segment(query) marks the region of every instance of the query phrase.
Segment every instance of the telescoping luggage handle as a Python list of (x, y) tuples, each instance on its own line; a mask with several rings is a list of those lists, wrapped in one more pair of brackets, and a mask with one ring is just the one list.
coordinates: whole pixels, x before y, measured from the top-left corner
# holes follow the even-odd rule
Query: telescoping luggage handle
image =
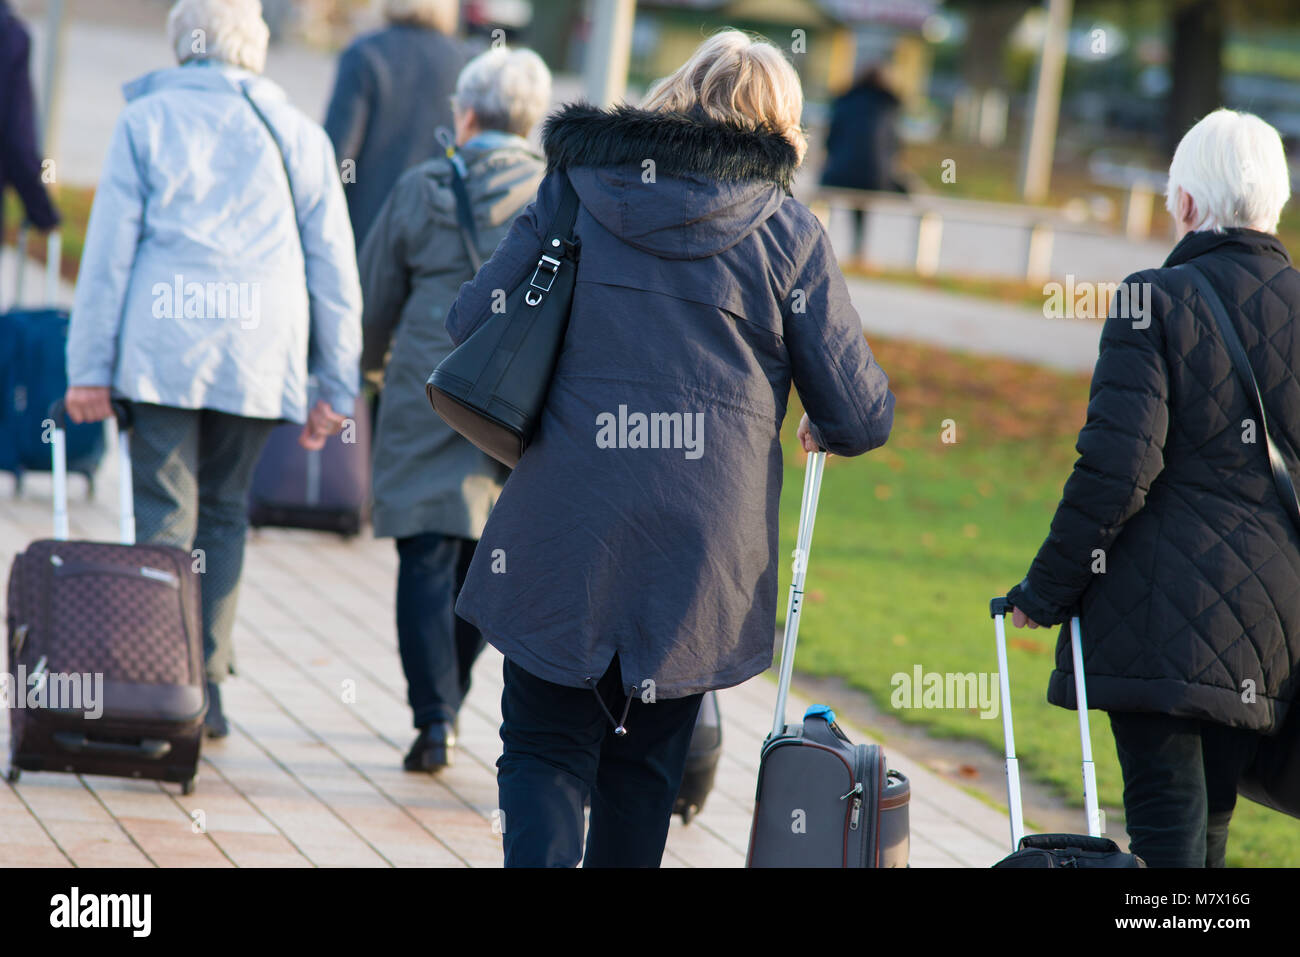
[[(990, 611), (995, 627), (999, 673), (999, 686), (1006, 753), (1006, 767), (1012, 850), (1017, 850), (1025, 833), (1018, 762), (1015, 752), (1007, 658), (1005, 618), (1014, 609), (1005, 597), (991, 600)], [(1086, 686), (1083, 664), (1080, 618), (1076, 615), (1070, 621), (1072, 656), (1082, 754), (1082, 775), (1089, 836), (1100, 837), (1101, 831), (1096, 776), (1091, 746)]]
[[(135, 523), (133, 503), (133, 486), (129, 445), (129, 433), (131, 426), (130, 406), (119, 400), (111, 400), (118, 429), (119, 501), (120, 543), (126, 545), (135, 545)], [(54, 539), (66, 541), (69, 537), (67, 501), (66, 429), (66, 413), (64, 402), (61, 398), (51, 406), (48, 416), (54, 424), (51, 438), (54, 511)]]
[(806, 467), (792, 577), (788, 598), (778, 689), (771, 735), (775, 737), (783, 732), (785, 722), (787, 700), (791, 680), (805, 585), (807, 565), (826, 455), (824, 450), (808, 454)]
[[(45, 301), (42, 305), (53, 306), (56, 302), (62, 248), (60, 231), (56, 229), (47, 234), (47, 243), (45, 273)], [(13, 307), (17, 308), (23, 305), (27, 252), (31, 227), (25, 225), (20, 228), (17, 243)]]

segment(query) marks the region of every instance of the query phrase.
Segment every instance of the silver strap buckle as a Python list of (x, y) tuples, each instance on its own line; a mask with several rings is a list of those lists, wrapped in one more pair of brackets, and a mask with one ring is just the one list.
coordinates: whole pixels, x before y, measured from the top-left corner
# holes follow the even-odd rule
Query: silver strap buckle
[[(561, 264), (560, 260), (547, 255), (543, 254), (540, 259), (529, 284), (531, 288), (525, 292), (525, 300), (529, 306), (537, 306), (552, 287), (556, 275)], [(537, 281), (545, 269), (544, 286)]]

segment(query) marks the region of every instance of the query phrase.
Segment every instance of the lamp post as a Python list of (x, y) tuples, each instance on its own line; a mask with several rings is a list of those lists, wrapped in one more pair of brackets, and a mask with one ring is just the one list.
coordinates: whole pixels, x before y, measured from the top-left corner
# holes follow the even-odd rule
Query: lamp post
[(635, 14), (635, 0), (592, 0), (591, 32), (586, 53), (584, 75), (586, 97), (595, 105), (607, 107), (623, 99), (625, 95), (633, 25)]
[(1021, 180), (1022, 198), (1027, 202), (1040, 202), (1046, 197), (1049, 185), (1056, 136), (1072, 6), (1072, 0), (1046, 0), (1047, 16), (1034, 87), (1031, 116), (1026, 138)]

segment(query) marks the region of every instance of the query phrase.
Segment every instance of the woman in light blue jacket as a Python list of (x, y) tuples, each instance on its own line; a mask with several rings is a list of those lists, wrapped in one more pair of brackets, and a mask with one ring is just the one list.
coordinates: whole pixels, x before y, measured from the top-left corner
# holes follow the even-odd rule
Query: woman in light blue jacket
[[(74, 422), (98, 421), (111, 415), (110, 395), (130, 400), (133, 411), (132, 461), (138, 539), (193, 549), (202, 571), (204, 642), (209, 688), (208, 735), (227, 734), (217, 684), (233, 670), (232, 626), (246, 530), (245, 503), (254, 467), (269, 431), (281, 419), (305, 424), (300, 442), (313, 449), (342, 427), (359, 391), (361, 299), (351, 229), (332, 146), (322, 129), (291, 105), (279, 87), (261, 77), (268, 35), (257, 0), (179, 0), (168, 15), (168, 34), (180, 65), (149, 74), (125, 86), (127, 104), (117, 123), (94, 202), (76, 290), (68, 346), (68, 413)], [(308, 376), (314, 377), (320, 399), (307, 410)]]

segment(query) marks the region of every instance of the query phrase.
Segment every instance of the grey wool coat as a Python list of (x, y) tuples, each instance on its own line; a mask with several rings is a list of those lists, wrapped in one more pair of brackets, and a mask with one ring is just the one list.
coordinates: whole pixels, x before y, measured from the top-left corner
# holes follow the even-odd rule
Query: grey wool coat
[(773, 656), (782, 457), (778, 436), (793, 381), (824, 447), (839, 455), (858, 455), (885, 443), (892, 424), (893, 395), (864, 338), (825, 232), (816, 218), (787, 192), (797, 161), (793, 147), (775, 133), (737, 128), (699, 116), (575, 105), (550, 117), (542, 137), (550, 171), (537, 196), (472, 283), (462, 288), (446, 324), (454, 340), (463, 341), (489, 315), (495, 289), (510, 289), (531, 275), (567, 174), (583, 204), (575, 226), (582, 250), (570, 323), (538, 433), (509, 478), (484, 531), (456, 609), (513, 662), (546, 681), (581, 688), (601, 677), (617, 653), (625, 689), (671, 698), (737, 684), (769, 667)]
[[(416, 166), (398, 180), (359, 255), (364, 304), (362, 368), (370, 376), (383, 369), (384, 379), (373, 448), (373, 525), (376, 536), (401, 538), (427, 532), (477, 539), (508, 471), (449, 428), (432, 409), (424, 391), (428, 375), (453, 347), (443, 322), (460, 286), (474, 275), (458, 229), (449, 160), (440, 158)], [(544, 171), (541, 159), (524, 139), (506, 134), (489, 134), (473, 139), (461, 150), (482, 260), (486, 261), (520, 210), (532, 199)]]

